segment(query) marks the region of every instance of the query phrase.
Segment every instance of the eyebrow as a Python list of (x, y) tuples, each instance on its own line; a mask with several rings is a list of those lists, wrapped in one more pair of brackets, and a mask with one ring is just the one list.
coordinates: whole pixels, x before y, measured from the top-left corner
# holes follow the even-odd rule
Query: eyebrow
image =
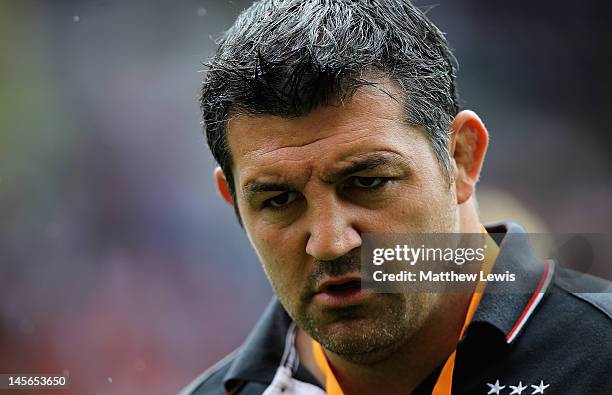
[(327, 183), (334, 183), (352, 174), (368, 170), (373, 170), (380, 167), (406, 167), (405, 160), (396, 154), (376, 152), (358, 156), (349, 160), (351, 164), (345, 167), (330, 172), (323, 175), (323, 180)]
[[(386, 152), (377, 152), (361, 155), (348, 159), (351, 163), (347, 166), (331, 171), (323, 175), (322, 178), (325, 183), (332, 184), (339, 181), (352, 174), (381, 167), (391, 167), (402, 168), (404, 172), (408, 170), (409, 166), (407, 160), (396, 153)], [(265, 182), (254, 180), (245, 184), (242, 188), (243, 193), (247, 202), (252, 202), (257, 193), (266, 192), (284, 192), (297, 190), (291, 183)]]

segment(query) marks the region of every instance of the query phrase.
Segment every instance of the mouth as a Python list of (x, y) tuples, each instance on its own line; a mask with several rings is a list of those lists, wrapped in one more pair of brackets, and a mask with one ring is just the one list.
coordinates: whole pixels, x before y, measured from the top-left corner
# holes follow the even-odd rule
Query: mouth
[(324, 287), (324, 292), (333, 293), (337, 293), (339, 294), (362, 289), (361, 288), (361, 280), (350, 280), (345, 282), (339, 283), (330, 284)]
[(315, 299), (321, 304), (330, 307), (343, 307), (358, 304), (363, 302), (367, 294), (362, 286), (362, 282), (360, 278), (356, 277), (343, 277), (330, 279), (321, 283), (315, 296)]

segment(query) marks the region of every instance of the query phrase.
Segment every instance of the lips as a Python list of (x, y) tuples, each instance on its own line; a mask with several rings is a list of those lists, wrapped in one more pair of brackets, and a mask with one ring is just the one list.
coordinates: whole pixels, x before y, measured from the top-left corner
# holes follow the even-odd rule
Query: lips
[(328, 278), (321, 283), (315, 296), (315, 300), (322, 305), (329, 307), (346, 307), (359, 304), (363, 302), (369, 293), (362, 287), (362, 282), (360, 276), (343, 276), (345, 277), (332, 278)]
[(329, 292), (340, 292), (348, 290), (357, 288), (361, 288), (361, 278), (358, 276), (342, 276), (344, 277), (332, 278), (327, 279), (320, 283), (319, 287), (317, 289), (316, 293)]

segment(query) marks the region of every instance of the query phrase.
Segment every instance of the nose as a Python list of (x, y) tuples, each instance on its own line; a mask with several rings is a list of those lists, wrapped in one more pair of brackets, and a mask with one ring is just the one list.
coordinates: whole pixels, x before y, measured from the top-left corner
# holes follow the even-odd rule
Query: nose
[(317, 203), (319, 204), (312, 208), (310, 215), (309, 231), (308, 240), (306, 246), (306, 253), (318, 260), (332, 260), (341, 257), (345, 255), (354, 249), (361, 246), (362, 240), (358, 231), (352, 224), (350, 208), (344, 207), (336, 202)]

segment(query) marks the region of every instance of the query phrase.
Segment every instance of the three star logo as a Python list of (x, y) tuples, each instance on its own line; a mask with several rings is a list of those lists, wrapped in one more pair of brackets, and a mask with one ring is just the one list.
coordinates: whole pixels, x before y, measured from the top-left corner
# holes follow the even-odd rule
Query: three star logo
[[(486, 383), (489, 388), (487, 395), (500, 395), (502, 390), (507, 387), (505, 385), (501, 385), (499, 380), (496, 380), (494, 384), (490, 383)], [(509, 395), (522, 395), (524, 391), (528, 388), (528, 385), (523, 385), (522, 381), (519, 381), (518, 385), (509, 385), (510, 392)], [(540, 394), (544, 394), (544, 392), (551, 384), (545, 384), (541, 379), (539, 385), (530, 385), (533, 390), (530, 395)]]

